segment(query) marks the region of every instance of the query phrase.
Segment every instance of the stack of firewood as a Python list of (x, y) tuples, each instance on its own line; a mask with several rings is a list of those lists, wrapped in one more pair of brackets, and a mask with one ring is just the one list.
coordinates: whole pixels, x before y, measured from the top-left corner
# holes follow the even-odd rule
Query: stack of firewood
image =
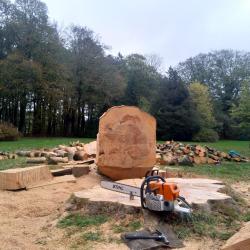
[(67, 163), (73, 161), (86, 161), (91, 159), (95, 159), (96, 153), (96, 141), (89, 143), (86, 144), (78, 142), (74, 142), (72, 143), (68, 146), (64, 145), (60, 145), (54, 148), (49, 149), (43, 148), (45, 149), (33, 150), (20, 150), (16, 152), (17, 155), (21, 157), (27, 157), (27, 163), (37, 164), (46, 163), (50, 164)]
[(186, 144), (178, 142), (172, 141), (168, 141), (163, 144), (158, 144), (156, 152), (157, 154), (157, 163), (161, 165), (182, 165), (205, 164), (218, 164), (222, 161), (226, 160), (227, 161), (244, 162), (248, 162), (248, 158), (238, 155), (231, 155), (228, 153), (222, 152), (210, 147), (206, 146)]
[(0, 160), (11, 159), (16, 159), (17, 157), (17, 155), (13, 153), (7, 152), (0, 152)]

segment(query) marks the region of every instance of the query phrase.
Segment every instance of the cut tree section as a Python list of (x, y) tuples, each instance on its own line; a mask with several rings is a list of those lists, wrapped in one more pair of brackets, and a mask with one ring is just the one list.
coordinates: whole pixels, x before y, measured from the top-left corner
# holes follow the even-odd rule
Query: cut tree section
[(29, 186), (36, 183), (47, 180), (52, 180), (52, 175), (47, 165), (42, 165), (40, 166), (22, 168), (10, 169), (4, 171), (0, 171), (0, 189), (7, 190), (15, 190), (27, 188)]
[[(201, 209), (206, 211), (210, 211), (210, 205), (221, 202), (226, 203), (224, 202), (232, 203), (232, 198), (225, 194), (219, 192), (224, 186), (222, 182), (216, 180), (206, 179), (195, 179), (169, 178), (165, 180), (169, 183), (175, 183), (179, 186), (180, 190), (180, 195), (183, 196), (192, 207)], [(140, 208), (141, 205), (139, 197), (135, 197), (131, 201), (129, 195), (105, 189), (98, 185), (91, 189), (88, 189), (74, 193), (73, 196), (78, 203), (84, 202), (95, 203), (101, 206), (105, 204), (109, 204), (114, 206), (116, 204), (117, 206), (122, 205), (127, 207)], [(119, 183), (123, 183), (131, 186), (140, 187), (143, 179), (127, 179), (125, 180), (118, 181)]]
[(136, 107), (124, 106), (119, 106), (111, 108), (101, 116), (99, 124), (99, 132), (97, 136), (97, 158), (96, 158), (99, 171), (103, 174), (114, 180), (143, 177), (147, 171), (152, 169), (156, 159), (156, 123), (155, 118)]

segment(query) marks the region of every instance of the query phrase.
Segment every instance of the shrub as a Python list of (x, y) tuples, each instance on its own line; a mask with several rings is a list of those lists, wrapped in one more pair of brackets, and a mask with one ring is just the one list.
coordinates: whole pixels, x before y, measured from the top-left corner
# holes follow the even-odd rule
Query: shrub
[(11, 141), (18, 140), (20, 136), (20, 134), (17, 128), (12, 125), (13, 124), (7, 123), (1, 123), (0, 126), (0, 141)]
[(214, 142), (218, 141), (219, 137), (217, 132), (211, 129), (206, 128), (202, 128), (197, 134), (192, 137), (193, 141), (202, 142)]

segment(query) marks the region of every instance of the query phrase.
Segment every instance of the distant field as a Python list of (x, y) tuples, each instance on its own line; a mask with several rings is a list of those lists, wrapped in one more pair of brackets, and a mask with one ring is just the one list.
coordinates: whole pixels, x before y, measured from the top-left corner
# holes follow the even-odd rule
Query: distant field
[(96, 139), (88, 138), (67, 138), (63, 137), (51, 138), (46, 137), (44, 138), (21, 138), (20, 140), (16, 141), (7, 141), (9, 142), (0, 141), (0, 151), (13, 151), (23, 149), (32, 149), (47, 148), (51, 148), (57, 146), (61, 144), (69, 144), (70, 142), (77, 141), (87, 143)]

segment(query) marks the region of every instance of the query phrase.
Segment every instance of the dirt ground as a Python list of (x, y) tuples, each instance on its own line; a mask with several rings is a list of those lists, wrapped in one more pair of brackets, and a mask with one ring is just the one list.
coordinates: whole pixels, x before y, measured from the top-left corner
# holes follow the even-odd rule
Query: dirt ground
[[(92, 174), (77, 179), (77, 183), (62, 183), (54, 185), (32, 189), (27, 191), (19, 191), (15, 192), (7, 191), (0, 191), (0, 234), (1, 242), (0, 249), (7, 250), (11, 250), (62, 249), (72, 249), (73, 239), (67, 236), (66, 232), (64, 229), (56, 227), (57, 222), (64, 212), (65, 203), (74, 191), (78, 191), (86, 188), (90, 188), (94, 186), (100, 181), (100, 177), (98, 175), (91, 173)], [(182, 250), (196, 250), (200, 249), (205, 250), (217, 249), (215, 242), (211, 240), (197, 240), (193, 239), (183, 243), (187, 246)], [(95, 243), (91, 249), (120, 249), (118, 250), (128, 249), (125, 244), (111, 243), (104, 243)], [(249, 199), (248, 195), (249, 191), (249, 183), (244, 184), (236, 184), (234, 188), (239, 189), (247, 200)], [(82, 249), (86, 249), (86, 246), (82, 246)]]

